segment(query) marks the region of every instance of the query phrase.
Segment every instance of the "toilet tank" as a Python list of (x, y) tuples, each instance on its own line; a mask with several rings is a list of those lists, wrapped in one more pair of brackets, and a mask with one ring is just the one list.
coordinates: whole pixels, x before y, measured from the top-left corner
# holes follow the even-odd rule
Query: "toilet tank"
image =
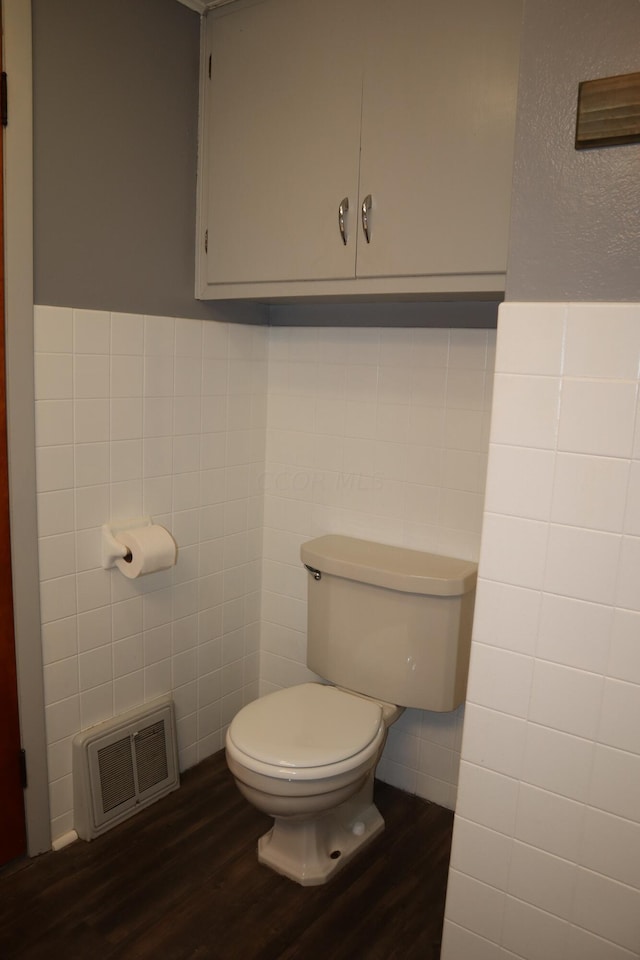
[(464, 701), (467, 681), (477, 566), (474, 562), (337, 535), (328, 535), (303, 543), (300, 556), (308, 571), (308, 618), (307, 665), (322, 677), (342, 687), (399, 705), (434, 711), (452, 711)]

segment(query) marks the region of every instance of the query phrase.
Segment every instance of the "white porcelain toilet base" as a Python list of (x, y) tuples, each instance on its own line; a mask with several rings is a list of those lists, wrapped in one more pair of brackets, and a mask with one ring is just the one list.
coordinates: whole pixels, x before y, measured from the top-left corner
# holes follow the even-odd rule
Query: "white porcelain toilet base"
[(384, 821), (372, 800), (372, 778), (354, 797), (322, 816), (312, 819), (276, 817), (273, 828), (258, 841), (258, 860), (279, 873), (304, 886), (320, 885), (326, 882), (376, 836), (384, 830)]
[(258, 843), (258, 860), (301, 885), (318, 885), (326, 882), (384, 828), (384, 822), (373, 802), (374, 773), (386, 739), (388, 726), (401, 714), (402, 708), (328, 685), (311, 682), (275, 692), (241, 709), (228, 729), (225, 742), (227, 763), (241, 793), (258, 809), (275, 819), (273, 827)]

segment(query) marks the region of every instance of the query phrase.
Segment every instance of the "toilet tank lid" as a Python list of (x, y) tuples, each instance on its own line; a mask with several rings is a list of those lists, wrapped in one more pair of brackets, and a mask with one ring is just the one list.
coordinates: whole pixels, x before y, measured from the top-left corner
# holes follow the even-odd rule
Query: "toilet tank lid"
[(454, 596), (464, 594), (474, 589), (477, 578), (477, 564), (471, 561), (358, 539), (340, 535), (330, 534), (306, 542), (301, 545), (301, 559), (304, 564), (324, 573), (373, 585), (410, 593), (441, 596)]

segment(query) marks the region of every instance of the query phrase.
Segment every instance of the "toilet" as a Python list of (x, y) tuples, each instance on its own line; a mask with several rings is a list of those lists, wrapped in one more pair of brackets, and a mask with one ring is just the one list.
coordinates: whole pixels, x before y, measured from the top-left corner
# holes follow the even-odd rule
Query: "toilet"
[(238, 787), (247, 800), (274, 819), (273, 827), (258, 841), (258, 861), (304, 886), (325, 883), (385, 827), (373, 800), (374, 775), (390, 726), (408, 706), (431, 711), (451, 711), (465, 701), (477, 567), (474, 562), (332, 534), (303, 543), (300, 556), (308, 572), (308, 616), (307, 665), (321, 679), (276, 691), (248, 704), (235, 715), (226, 735), (226, 759)]

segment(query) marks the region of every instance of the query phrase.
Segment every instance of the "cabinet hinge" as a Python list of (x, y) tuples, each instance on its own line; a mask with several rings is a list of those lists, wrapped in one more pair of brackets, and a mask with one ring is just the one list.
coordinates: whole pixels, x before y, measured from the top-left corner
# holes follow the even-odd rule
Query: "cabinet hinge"
[(22, 788), (26, 790), (27, 784), (27, 776), (26, 753), (22, 748), (19, 752), (19, 760), (21, 783)]
[(204, 243), (204, 245), (205, 253), (208, 253), (208, 228), (205, 232)]
[(7, 86), (7, 74), (3, 71), (0, 75), (0, 121), (2, 126), (6, 127), (8, 123), (8, 109)]
[(208, 60), (208, 77), (211, 78), (212, 72), (212, 56), (210, 53)]

